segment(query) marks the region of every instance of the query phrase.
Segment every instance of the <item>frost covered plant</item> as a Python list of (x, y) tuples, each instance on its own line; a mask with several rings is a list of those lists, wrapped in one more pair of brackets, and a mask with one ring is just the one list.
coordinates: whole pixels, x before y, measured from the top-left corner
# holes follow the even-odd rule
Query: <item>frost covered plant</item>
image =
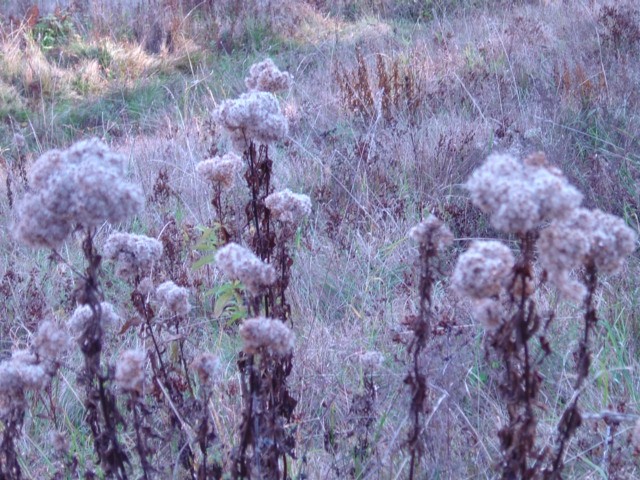
[(252, 295), (258, 295), (264, 288), (273, 284), (276, 279), (276, 273), (273, 267), (265, 263), (249, 250), (235, 243), (230, 243), (219, 249), (215, 256), (216, 265), (231, 279), (241, 281)]
[(582, 203), (582, 194), (567, 182), (561, 171), (549, 165), (543, 153), (536, 153), (521, 161), (508, 154), (496, 154), (489, 156), (484, 164), (473, 172), (466, 184), (473, 203), (485, 213), (489, 215), (491, 223), (495, 228), (504, 232), (524, 234), (541, 226), (543, 222), (564, 218)]
[(223, 101), (214, 113), (214, 118), (226, 130), (230, 137), (233, 145), (238, 151), (244, 152), (252, 142), (266, 145), (282, 139), (287, 134), (288, 128), (286, 119), (282, 113), (277, 99), (272, 93), (254, 91), (243, 94), (237, 99)]
[(215, 187), (219, 187), (223, 190), (228, 190), (233, 186), (237, 174), (241, 171), (244, 166), (241, 158), (235, 152), (229, 152), (221, 157), (217, 156), (200, 162), (196, 165), (196, 172), (205, 180), (210, 183)]
[(477, 300), (498, 296), (504, 289), (511, 278), (515, 260), (511, 250), (505, 245), (498, 241), (474, 241), (468, 250), (459, 257), (452, 276), (452, 286), (460, 294)]
[(267, 58), (264, 61), (251, 65), (249, 76), (245, 78), (245, 86), (251, 91), (275, 92), (279, 91), (286, 90), (292, 85), (293, 78), (289, 73), (280, 71), (271, 59)]
[(122, 278), (131, 281), (135, 281), (149, 275), (155, 262), (159, 260), (163, 252), (163, 247), (161, 242), (156, 239), (143, 235), (139, 235), (127, 233), (113, 233), (108, 238), (103, 248), (104, 256), (108, 259), (113, 260), (116, 264), (116, 274)]
[(16, 234), (18, 239), (31, 246), (57, 248), (75, 228), (93, 229), (106, 221), (113, 223), (119, 223), (129, 218), (140, 210), (143, 204), (143, 196), (140, 188), (126, 181), (126, 160), (123, 155), (113, 152), (97, 138), (76, 143), (67, 150), (52, 150), (42, 155), (34, 164), (29, 174), (30, 193), (26, 194), (19, 207), (19, 219), (16, 225)]
[(311, 213), (311, 199), (306, 195), (293, 193), (288, 189), (279, 192), (273, 193), (266, 197), (265, 202), (265, 206), (270, 210), (272, 217), (291, 228), (295, 228), (301, 221)]
[(163, 310), (170, 312), (172, 314), (180, 316), (186, 316), (191, 309), (189, 302), (189, 292), (186, 288), (177, 286), (173, 281), (167, 281), (158, 286), (156, 290), (156, 296)]
[(115, 377), (116, 384), (124, 391), (130, 393), (134, 392), (139, 393), (143, 392), (145, 377), (144, 367), (146, 360), (146, 352), (132, 349), (124, 351), (120, 356), (116, 364)]
[(278, 356), (283, 357), (289, 355), (293, 352), (294, 344), (294, 334), (282, 321), (263, 317), (259, 317), (245, 320), (240, 328), (240, 335), (243, 341), (243, 351), (250, 355), (262, 353), (267, 353), (273, 356)]

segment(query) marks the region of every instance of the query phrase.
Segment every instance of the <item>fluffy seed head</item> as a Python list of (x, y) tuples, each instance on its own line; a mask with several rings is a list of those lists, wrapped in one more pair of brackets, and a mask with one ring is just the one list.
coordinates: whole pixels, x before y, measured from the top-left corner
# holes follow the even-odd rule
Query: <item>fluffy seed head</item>
[(52, 321), (44, 321), (39, 326), (32, 343), (34, 349), (40, 358), (49, 361), (56, 361), (68, 347), (70, 342), (70, 337), (66, 331)]
[(162, 309), (179, 316), (186, 316), (191, 309), (189, 302), (189, 293), (188, 289), (177, 286), (173, 281), (166, 281), (157, 287), (156, 294), (158, 300), (162, 306)]
[(484, 164), (474, 171), (466, 184), (473, 203), (485, 213), (489, 215), (492, 225), (499, 230), (510, 233), (523, 233), (537, 228), (544, 222), (564, 218), (582, 202), (582, 196), (579, 191), (569, 184), (560, 171), (548, 164), (544, 154), (538, 153), (528, 157), (522, 162), (510, 155), (496, 154), (489, 156)]
[(507, 246), (497, 241), (477, 241), (472, 243), (468, 250), (459, 257), (452, 276), (452, 285), (456, 291), (462, 295), (477, 299), (483, 299), (499, 295), (510, 278), (515, 261), (513, 254)]
[(29, 175), (29, 180), (32, 191), (25, 196), (19, 207), (19, 219), (16, 225), (16, 237), (30, 246), (55, 248), (61, 244), (77, 225), (86, 228), (97, 227), (106, 221), (116, 223), (124, 221), (139, 211), (143, 203), (143, 196), (139, 187), (126, 182), (125, 157), (110, 150), (104, 143), (97, 139), (78, 142), (65, 151), (54, 150), (47, 152), (36, 161)]
[(453, 241), (453, 235), (447, 226), (439, 219), (433, 215), (430, 215), (427, 219), (412, 227), (409, 232), (409, 236), (420, 245), (433, 245), (436, 249), (440, 250), (451, 244)]
[(233, 186), (236, 176), (242, 169), (244, 164), (239, 156), (232, 152), (230, 152), (221, 157), (216, 156), (210, 159), (199, 162), (196, 166), (196, 172), (204, 179), (214, 185), (220, 185), (223, 190), (228, 190)]
[(113, 233), (108, 238), (103, 248), (104, 256), (116, 262), (116, 274), (122, 278), (128, 280), (133, 280), (137, 277), (143, 277), (149, 274), (155, 262), (159, 260), (162, 255), (163, 249), (162, 243), (154, 238), (148, 237), (144, 235), (140, 235), (125, 233)]
[(269, 144), (281, 139), (287, 134), (288, 128), (286, 119), (282, 113), (278, 102), (274, 95), (268, 92), (260, 92), (254, 91), (240, 95), (239, 99), (226, 100), (214, 111), (214, 118), (228, 133), (235, 149), (243, 152), (251, 141), (263, 144)]
[(130, 393), (133, 392), (142, 393), (143, 391), (145, 376), (144, 367), (146, 360), (146, 354), (144, 351), (131, 349), (123, 352), (120, 356), (116, 365), (115, 378), (116, 384), (123, 390)]
[(245, 320), (241, 326), (239, 331), (243, 341), (243, 351), (248, 354), (267, 353), (274, 356), (285, 356), (293, 353), (294, 343), (294, 335), (291, 331), (282, 321), (263, 317), (259, 317)]
[(293, 78), (289, 73), (280, 71), (271, 59), (268, 58), (263, 61), (252, 65), (249, 76), (245, 78), (245, 84), (249, 90), (268, 92), (275, 92), (289, 89), (292, 83)]
[(311, 212), (311, 200), (307, 195), (292, 193), (288, 188), (282, 191), (273, 193), (265, 198), (265, 205), (270, 210), (271, 214), (275, 219), (292, 228), (294, 228), (300, 223), (303, 218), (308, 216)]
[(206, 351), (196, 357), (191, 364), (191, 368), (195, 370), (198, 376), (203, 383), (215, 383), (220, 374), (221, 367), (219, 358), (215, 355)]
[(261, 292), (264, 287), (271, 285), (276, 281), (276, 273), (273, 267), (263, 262), (254, 254), (249, 250), (235, 243), (230, 243), (219, 249), (215, 256), (215, 259), (218, 266), (229, 278), (241, 281), (245, 286), (249, 292), (255, 295)]
[(475, 320), (487, 330), (492, 330), (499, 326), (502, 320), (503, 310), (499, 301), (489, 298), (474, 300), (472, 307), (472, 313)]
[(591, 263), (602, 273), (613, 273), (620, 269), (626, 256), (635, 250), (637, 237), (635, 232), (618, 217), (600, 211), (581, 208), (574, 210), (569, 217), (553, 222), (541, 232), (537, 245), (540, 263), (547, 273), (550, 280), (565, 298), (580, 301), (587, 292), (583, 284), (571, 278), (570, 272)]
[[(79, 305), (74, 311), (67, 323), (69, 330), (75, 338), (80, 337), (86, 329), (93, 316), (91, 308), (87, 305)], [(102, 302), (100, 305), (101, 324), (103, 328), (115, 327), (122, 321), (116, 312), (112, 304), (107, 302)]]

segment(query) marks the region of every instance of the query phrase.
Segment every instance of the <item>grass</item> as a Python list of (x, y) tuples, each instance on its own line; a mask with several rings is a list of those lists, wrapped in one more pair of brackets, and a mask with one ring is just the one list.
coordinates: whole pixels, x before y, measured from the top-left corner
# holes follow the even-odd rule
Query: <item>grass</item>
[[(542, 149), (585, 195), (585, 204), (623, 217), (632, 228), (638, 229), (640, 144), (639, 95), (627, 86), (639, 81), (637, 17), (609, 11), (638, 12), (633, 2), (458, 2), (305, 2), (309, 13), (282, 27), (275, 12), (271, 24), (259, 16), (241, 19), (235, 31), (225, 31), (224, 18), (204, 10), (176, 12), (175, 46), (151, 53), (122, 19), (75, 14), (67, 19), (43, 11), (37, 25), (10, 29), (8, 17), (0, 19), (0, 154), (7, 177), (18, 154), (12, 135), (20, 132), (27, 141), (28, 166), (50, 148), (66, 148), (76, 140), (98, 135), (129, 158), (131, 177), (143, 187), (148, 206), (133, 225), (104, 226), (99, 242), (115, 227), (158, 237), (173, 218), (183, 241), (178, 260), (191, 291), (189, 353), (207, 349), (221, 357), (221, 386), (211, 399), (211, 411), (222, 446), (215, 454), (224, 459), (237, 440), (242, 411), (236, 352), (241, 348), (236, 327), (246, 311), (235, 284), (225, 282), (207, 256), (213, 249), (198, 248), (199, 236), (215, 219), (209, 191), (195, 174), (194, 165), (216, 151), (224, 154), (229, 144), (210, 118), (220, 101), (240, 95), (250, 66), (268, 56), (296, 77), (292, 90), (278, 96), (291, 126), (288, 139), (271, 148), (277, 189), (288, 187), (311, 196), (314, 211), (297, 235), (289, 296), (297, 339), (290, 388), (299, 403), (290, 426), (297, 440), (298, 456), (289, 465), (292, 478), (406, 478), (409, 470), (405, 446), (410, 398), (404, 381), (410, 360), (401, 341), (409, 335), (401, 321), (418, 310), (416, 250), (405, 234), (429, 212), (446, 221), (458, 240), (442, 260), (433, 300), (439, 328), (426, 347), (425, 369), (429, 378), (427, 450), (422, 457), (421, 472), (436, 478), (495, 478), (500, 447), (496, 429), (508, 417), (499, 392), (500, 364), (485, 358), (487, 336), (474, 321), (467, 304), (453, 295), (447, 282), (456, 258), (473, 238), (513, 239), (494, 230), (460, 186), (491, 152), (511, 152), (520, 156)], [(618, 410), (638, 415), (637, 354), (637, 256), (632, 256), (622, 275), (605, 278), (598, 302), (599, 321), (593, 342), (594, 358), (582, 402), (584, 411)], [(50, 267), (45, 253), (28, 250), (2, 235), (7, 248), (0, 271), (20, 274), (3, 298), (3, 359), (16, 341), (25, 346), (37, 320), (29, 317), (28, 283), (32, 271), (48, 315), (65, 320), (72, 306), (61, 274)], [(538, 290), (540, 308), (557, 311), (549, 341), (553, 353), (544, 364), (540, 432), (550, 438), (573, 385), (575, 349), (581, 318), (576, 306), (558, 299), (552, 287), (543, 286)], [(602, 467), (607, 428), (603, 421), (587, 420), (570, 445), (565, 473), (568, 478), (627, 477), (638, 475), (638, 460), (627, 438), (632, 424), (617, 425), (609, 466)], [(355, 45), (359, 45), (368, 82), (357, 95), (378, 94), (382, 82), (375, 61), (379, 54), (416, 82), (414, 91), (388, 89), (401, 97), (388, 120), (354, 112), (335, 73), (341, 67), (354, 86), (359, 65)], [(80, 363), (75, 357), (63, 362), (63, 377), (51, 392), (80, 471), (94, 468), (95, 458), (75, 379)], [(32, 399), (19, 450), (25, 478), (51, 477), (62, 461), (47, 443), (48, 421), (43, 399)], [(375, 376), (376, 396), (368, 457), (355, 455), (353, 400), (364, 388), (359, 354), (379, 350), (386, 360)], [(103, 290), (125, 319), (135, 316), (126, 285), (106, 267)], [(121, 336), (114, 332), (105, 349), (115, 351), (142, 343), (135, 327)], [(174, 193), (165, 201), (151, 200), (155, 183), (164, 168)], [(16, 214), (9, 208), (4, 181), (0, 201), (3, 226), (8, 228)], [(229, 196), (230, 206), (242, 215), (247, 195), (239, 189)], [(79, 267), (78, 239), (70, 239), (65, 254)], [(178, 444), (166, 449), (167, 463), (176, 463)], [(17, 199), (25, 193), (13, 184)]]

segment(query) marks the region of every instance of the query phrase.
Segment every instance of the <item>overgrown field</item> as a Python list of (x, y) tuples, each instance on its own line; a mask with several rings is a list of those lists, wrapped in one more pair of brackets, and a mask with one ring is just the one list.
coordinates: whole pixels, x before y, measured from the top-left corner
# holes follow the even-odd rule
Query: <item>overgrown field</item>
[(640, 221), (640, 5), (634, 0), (324, 0), (248, 1), (143, 0), (129, 1), (0, 1), (0, 478), (239, 478), (290, 479), (640, 478), (640, 265), (636, 251)]

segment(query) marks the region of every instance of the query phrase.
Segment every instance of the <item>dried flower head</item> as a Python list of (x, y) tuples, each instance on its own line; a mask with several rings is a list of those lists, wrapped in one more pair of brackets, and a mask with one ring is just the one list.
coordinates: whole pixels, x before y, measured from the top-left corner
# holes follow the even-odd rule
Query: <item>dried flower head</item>
[(244, 164), (239, 156), (232, 152), (230, 152), (221, 157), (217, 156), (210, 159), (199, 162), (196, 166), (196, 172), (207, 181), (214, 185), (218, 185), (224, 190), (228, 190), (233, 186), (236, 176), (242, 169)]
[(621, 218), (599, 211), (580, 208), (574, 210), (568, 218), (553, 222), (542, 231), (537, 242), (540, 263), (547, 273), (550, 281), (555, 285), (564, 297), (578, 301), (582, 300), (587, 289), (579, 282), (571, 278), (570, 272), (592, 263), (601, 273), (614, 273), (621, 267), (626, 256), (635, 250), (637, 237), (634, 231), (626, 225)]
[(136, 277), (141, 278), (149, 274), (155, 262), (159, 260), (163, 252), (163, 246), (161, 242), (154, 238), (148, 237), (144, 235), (140, 235), (125, 233), (113, 233), (108, 238), (103, 248), (105, 258), (116, 261), (116, 274), (124, 279), (131, 280), (135, 280)]
[(294, 343), (294, 335), (290, 329), (280, 320), (261, 317), (244, 320), (239, 331), (243, 341), (243, 351), (248, 354), (266, 353), (275, 356), (285, 356), (293, 353)]
[(360, 361), (364, 372), (370, 374), (378, 370), (382, 367), (384, 360), (383, 354), (377, 351), (367, 351), (359, 356)]
[(273, 267), (265, 263), (249, 250), (235, 243), (230, 243), (219, 249), (215, 256), (215, 259), (218, 266), (229, 278), (241, 281), (245, 286), (249, 292), (255, 295), (261, 292), (265, 287), (273, 284), (276, 279), (276, 273)]
[(503, 308), (499, 301), (489, 298), (484, 298), (482, 299), (474, 300), (472, 307), (472, 313), (475, 320), (487, 330), (493, 330), (499, 326), (503, 317)]
[(286, 119), (282, 113), (277, 99), (273, 94), (266, 92), (250, 92), (241, 95), (239, 99), (226, 100), (214, 111), (214, 118), (229, 134), (234, 147), (240, 151), (244, 151), (251, 141), (263, 144), (268, 144), (280, 140), (287, 134), (288, 128)]
[(68, 334), (63, 328), (52, 321), (44, 321), (39, 326), (33, 340), (32, 346), (40, 358), (52, 362), (56, 361), (69, 346), (70, 338)]
[(221, 366), (219, 358), (215, 355), (209, 352), (205, 352), (198, 355), (190, 365), (193, 370), (195, 370), (202, 383), (215, 383), (220, 375)]
[(162, 309), (179, 316), (186, 316), (191, 309), (189, 302), (189, 292), (186, 288), (177, 286), (173, 281), (166, 281), (157, 287), (156, 292), (156, 296), (162, 307)]
[(544, 222), (564, 218), (582, 202), (582, 194), (568, 183), (566, 179), (558, 169), (548, 165), (543, 153), (538, 153), (528, 157), (522, 162), (510, 155), (496, 154), (489, 156), (484, 164), (474, 171), (466, 184), (473, 203), (485, 213), (489, 215), (493, 226), (502, 231), (512, 233), (523, 233), (537, 228)]
[(271, 59), (268, 58), (263, 61), (252, 65), (250, 69), (250, 74), (245, 80), (245, 84), (249, 90), (268, 92), (275, 92), (288, 89), (292, 85), (293, 78), (289, 73), (280, 71)]
[(409, 234), (410, 237), (419, 244), (429, 245), (439, 250), (443, 249), (451, 244), (454, 238), (452, 233), (444, 222), (433, 215), (429, 215), (429, 217), (410, 229)]
[(39, 361), (35, 354), (28, 350), (17, 350), (12, 353), (11, 362), (21, 382), (21, 388), (34, 390), (38, 390), (46, 387), (51, 378), (45, 368)]
[(30, 171), (29, 180), (32, 190), (24, 198), (19, 207), (19, 219), (16, 226), (16, 234), (19, 239), (30, 246), (56, 248), (78, 226), (89, 228), (97, 227), (106, 221), (116, 223), (124, 221), (139, 211), (143, 203), (143, 196), (139, 187), (126, 182), (125, 157), (112, 151), (98, 139), (77, 142), (65, 151), (53, 150), (46, 153), (37, 160)]
[(499, 295), (511, 278), (515, 260), (511, 250), (505, 245), (498, 241), (474, 241), (468, 250), (459, 257), (452, 276), (452, 284), (455, 290), (462, 295), (477, 299), (483, 299)]
[(126, 392), (133, 392), (142, 393), (144, 388), (145, 374), (144, 370), (146, 359), (146, 354), (144, 351), (131, 349), (123, 352), (119, 357), (116, 365), (115, 376), (115, 381), (118, 386)]
[[(67, 323), (69, 330), (74, 337), (80, 337), (86, 329), (93, 316), (90, 306), (86, 305), (79, 305), (74, 311)], [(121, 323), (121, 318), (116, 312), (112, 304), (107, 302), (102, 302), (100, 305), (100, 318), (103, 329), (114, 327)]]
[(265, 198), (265, 205), (270, 210), (271, 214), (275, 219), (292, 228), (294, 228), (300, 223), (303, 218), (308, 216), (311, 212), (311, 199), (306, 195), (293, 193), (288, 189), (271, 194)]

